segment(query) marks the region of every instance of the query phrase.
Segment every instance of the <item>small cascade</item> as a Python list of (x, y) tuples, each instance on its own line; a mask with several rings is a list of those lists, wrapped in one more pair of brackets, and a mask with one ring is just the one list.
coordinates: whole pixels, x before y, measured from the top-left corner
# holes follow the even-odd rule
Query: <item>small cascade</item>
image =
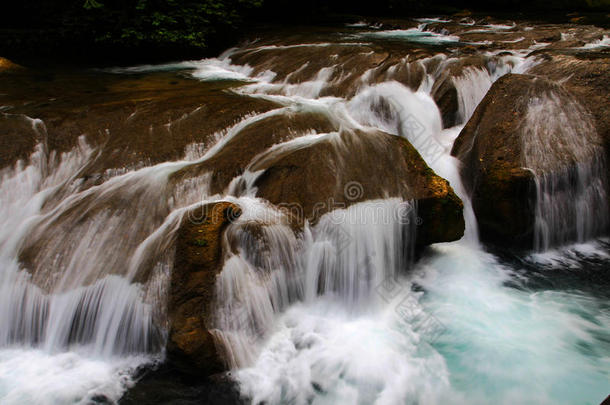
[[(38, 145), (28, 164), (20, 162), (13, 168), (4, 169), (0, 175), (0, 209), (1, 213), (0, 260), (2, 267), (0, 274), (0, 347), (22, 345), (39, 348), (51, 353), (84, 346), (89, 354), (110, 357), (120, 355), (162, 353), (165, 344), (166, 324), (165, 306), (157, 303), (166, 301), (167, 284), (173, 263), (173, 239), (184, 213), (208, 197), (209, 173), (175, 182), (170, 177), (182, 169), (205, 162), (243, 129), (254, 123), (287, 112), (281, 108), (257, 115), (249, 115), (223, 133), (216, 145), (194, 154), (191, 147), (185, 152), (195, 160), (164, 163), (134, 171), (108, 171), (92, 181), (84, 173), (98, 155), (81, 137), (79, 147), (60, 156), (47, 152), (42, 144)], [(44, 132), (44, 124), (38, 120), (32, 120), (33, 129)]]
[[(43, 377), (53, 382), (77, 372), (79, 381), (72, 391), (48, 388), (39, 393), (27, 383), (16, 387), (0, 385), (0, 399), (8, 404), (28, 403), (65, 403), (73, 397), (86, 402), (97, 395), (116, 402), (132, 383), (131, 377), (137, 367), (162, 360), (166, 341), (166, 291), (173, 260), (173, 238), (182, 217), (200, 197), (206, 185), (196, 181), (170, 185), (169, 176), (189, 162), (167, 163), (121, 174), (108, 172), (99, 184), (91, 184), (84, 174), (90, 163), (96, 159), (97, 153), (82, 140), (72, 152), (60, 154), (48, 153), (40, 143), (27, 164), (21, 161), (0, 173), (0, 320), (0, 374), (7, 375), (5, 367), (11, 367), (36, 381)], [(33, 375), (27, 364), (14, 365), (13, 355), (45, 364), (58, 375)]]
[[(539, 97), (532, 97), (529, 104), (525, 122), (523, 123), (524, 165), (534, 173), (536, 189), (534, 247), (539, 252), (547, 250), (551, 247), (565, 244), (569, 242), (583, 242), (598, 236), (607, 229), (610, 222), (607, 207), (608, 194), (606, 181), (607, 169), (602, 142), (593, 125), (591, 117), (578, 102), (558, 88)], [(568, 166), (557, 162), (571, 162)]]
[(453, 82), (456, 88), (458, 95), (458, 102), (457, 123), (463, 125), (467, 123), (476, 108), (487, 92), (491, 87), (493, 83), (492, 77), (487, 70), (472, 68), (467, 68), (461, 76), (453, 78)]
[[(35, 154), (26, 168), (5, 171), (1, 190), (5, 221), (18, 221), (19, 227), (2, 224), (5, 231), (0, 242), (3, 270), (0, 276), (0, 317), (3, 327), (0, 333), (0, 345), (27, 344), (52, 352), (76, 345), (85, 345), (94, 353), (105, 356), (120, 354), (159, 352), (164, 343), (163, 332), (154, 319), (156, 297), (147, 284), (148, 276), (135, 285), (127, 270), (130, 259), (155, 215), (153, 211), (146, 212), (144, 202), (155, 197), (146, 191), (158, 185), (149, 169), (113, 178), (104, 183), (81, 191), (78, 176), (92, 152), (82, 145), (80, 149), (46, 163)], [(112, 207), (112, 198), (127, 198), (138, 195), (133, 206)], [(130, 207), (141, 212), (126, 215)], [(134, 228), (134, 219), (143, 226)], [(69, 234), (62, 232), (68, 227), (72, 230)], [(164, 271), (162, 265), (156, 270)], [(47, 176), (38, 173), (53, 173)], [(165, 272), (170, 263), (165, 263)]]
[[(122, 230), (110, 226), (97, 228), (98, 236), (90, 232), (73, 234), (52, 225), (53, 219), (68, 215), (79, 194), (78, 175), (93, 154), (91, 150), (83, 143), (80, 148), (60, 156), (46, 153), (40, 144), (27, 165), (21, 162), (14, 168), (7, 168), (1, 173), (0, 194), (1, 225), (0, 248), (0, 375), (8, 377), (0, 386), (0, 401), (7, 404), (34, 403), (46, 404), (67, 403), (75, 398), (89, 401), (98, 394), (110, 401), (117, 401), (127, 387), (133, 383), (130, 376), (136, 367), (156, 361), (164, 346), (164, 327), (159, 323), (157, 303), (160, 298), (154, 289), (161, 286), (155, 282), (138, 284), (111, 267), (112, 254), (122, 251), (116, 245), (127, 239), (116, 238), (116, 233)], [(42, 243), (33, 253), (41, 254), (42, 260), (31, 260), (32, 267), (25, 267), (19, 256), (27, 249), (35, 234), (45, 235)], [(98, 244), (104, 236), (115, 239), (115, 248)], [(32, 364), (45, 368), (49, 373), (33, 370)], [(98, 199), (108, 189), (98, 189)], [(62, 388), (68, 380), (71, 390)], [(168, 271), (162, 265), (156, 271)], [(80, 193), (94, 193), (94, 188)], [(20, 375), (23, 380), (9, 376)]]
[[(415, 92), (394, 81), (366, 87), (348, 103), (348, 110), (351, 118), (364, 125), (370, 126), (381, 129), (391, 134), (405, 137), (418, 151), (427, 164), (439, 175), (448, 180), (456, 193), (464, 203), (464, 213), (466, 221), (465, 239), (474, 244), (478, 244), (478, 234), (475, 217), (471, 202), (462, 184), (462, 180), (459, 173), (459, 161), (449, 154), (454, 141), (463, 127), (462, 125), (443, 130), (440, 115), (438, 108), (430, 96), (424, 83), (419, 91)], [(457, 87), (459, 95), (464, 92), (464, 88)]]
[(297, 256), (301, 243), (287, 223), (287, 219), (280, 211), (257, 199), (242, 197), (236, 201), (242, 209), (242, 214), (226, 231), (228, 245), (234, 247), (226, 258), (222, 271), (217, 281), (216, 318), (211, 330), (225, 352), (225, 358), (231, 367), (240, 367), (251, 363), (257, 354), (256, 342), (271, 330), (275, 314), (302, 296), (298, 278)]
[(380, 304), (380, 298), (374, 289), (385, 282), (392, 282), (410, 267), (415, 236), (416, 210), (413, 204), (395, 199), (372, 201), (333, 211), (323, 216), (315, 226), (306, 228), (298, 238), (286, 222), (284, 214), (255, 199), (243, 197), (236, 201), (245, 213), (227, 229), (228, 244), (236, 247), (236, 252), (228, 255), (217, 283), (216, 318), (213, 332), (224, 348), (228, 362), (233, 367), (251, 366), (257, 357), (260, 345), (272, 330), (275, 320), (288, 306), (298, 302), (313, 303), (321, 296), (342, 303), (354, 314), (368, 313)]
[(438, 109), (431, 97), (424, 91), (414, 92), (398, 82), (392, 81), (362, 89), (348, 104), (348, 109), (355, 120), (363, 125), (381, 129), (388, 133), (405, 137), (417, 148), (426, 149), (421, 144), (428, 140), (433, 140), (436, 135), (440, 133), (442, 126)]
[(509, 73), (524, 73), (529, 69), (536, 65), (537, 61), (535, 58), (527, 58), (519, 56), (508, 55), (503, 57), (491, 56), (487, 56), (485, 68), (468, 67), (462, 71), (461, 75), (453, 77), (452, 81), (456, 89), (458, 98), (458, 109), (456, 123), (458, 125), (465, 125), (471, 117), (475, 110), (495, 81), (501, 77)]

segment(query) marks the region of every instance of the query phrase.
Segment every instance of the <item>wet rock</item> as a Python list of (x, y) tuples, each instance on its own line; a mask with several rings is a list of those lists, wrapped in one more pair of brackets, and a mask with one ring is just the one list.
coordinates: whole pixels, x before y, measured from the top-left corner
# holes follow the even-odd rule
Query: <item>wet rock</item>
[(230, 373), (207, 377), (200, 375), (185, 375), (169, 364), (165, 363), (153, 369), (147, 369), (143, 371), (135, 386), (127, 391), (118, 403), (125, 405), (159, 405), (176, 404), (187, 405), (192, 404), (221, 405), (243, 405), (245, 401), (241, 399), (238, 385), (231, 377)]
[(369, 80), (369, 84), (381, 83), (393, 80), (400, 83), (414, 91), (417, 91), (425, 77), (426, 71), (423, 65), (418, 61), (428, 55), (412, 53), (404, 57), (400, 52), (387, 57), (376, 69), (370, 71)]
[(215, 289), (216, 276), (222, 268), (223, 232), (226, 226), (241, 215), (241, 210), (237, 205), (227, 202), (217, 202), (204, 205), (193, 210), (185, 216), (178, 232), (177, 238), (174, 268), (172, 272), (169, 296), (169, 316), (170, 328), (167, 347), (168, 359), (176, 367), (186, 373), (200, 373), (208, 375), (224, 370), (225, 365), (217, 349), (213, 338), (208, 329), (209, 320)]
[(0, 73), (13, 71), (23, 69), (23, 67), (14, 63), (9, 60), (5, 58), (0, 57)]
[(90, 400), (92, 404), (108, 405), (112, 404), (112, 401), (106, 396), (102, 394), (97, 394), (92, 396)]
[(458, 93), (452, 80), (449, 75), (443, 75), (444, 77), (440, 80), (435, 82), (432, 93), (432, 95), (441, 113), (443, 128), (450, 128), (457, 124), (457, 114), (459, 106), (458, 97)]
[[(292, 46), (284, 41), (278, 46), (271, 40), (260, 45), (244, 48), (230, 57), (235, 64), (252, 66), (254, 76), (270, 72), (274, 72), (273, 82), (277, 85), (276, 90), (277, 94), (290, 93), (289, 85), (306, 82), (324, 84), (319, 90), (319, 96), (351, 97), (361, 84), (361, 76), (367, 69), (375, 69), (372, 81), (384, 74), (389, 67), (398, 64), (404, 56), (402, 52), (394, 57), (384, 50), (356, 44), (348, 45), (316, 43), (309, 45), (305, 45), (298, 42)], [(408, 78), (410, 71), (398, 73), (399, 79), (406, 79), (413, 82), (418, 81), (416, 77)], [(317, 86), (312, 86), (312, 90)]]
[[(540, 163), (527, 168), (527, 139), (531, 134), (527, 130), (526, 118), (530, 103), (545, 97), (559, 97), (568, 111), (578, 105), (576, 100), (559, 84), (531, 75), (508, 74), (499, 79), (492, 87), (477, 108), (475, 112), (454, 143), (452, 154), (463, 162), (462, 176), (466, 188), (472, 196), (473, 207), (476, 215), (482, 240), (504, 246), (532, 247), (535, 217), (535, 192), (533, 170), (539, 173), (555, 173), (578, 162), (575, 151), (570, 151), (561, 133), (553, 135), (558, 138), (543, 153), (536, 151)], [(592, 144), (600, 140), (586, 138)], [(583, 130), (582, 137), (591, 135)], [(565, 124), (579, 126), (579, 122)]]
[[(351, 69), (357, 66), (360, 71), (366, 70), (367, 65), (372, 66), (378, 65), (385, 57), (381, 55), (372, 53), (370, 46), (325, 43), (324, 41), (314, 41), (310, 44), (303, 44), (302, 37), (297, 37), (292, 44), (289, 37), (276, 44), (277, 39), (272, 39), (254, 44), (250, 47), (244, 48), (231, 56), (232, 63), (240, 65), (248, 65), (254, 68), (253, 74), (257, 75), (269, 71), (275, 72), (274, 81), (279, 82), (293, 83), (316, 79), (321, 70), (327, 68), (332, 70), (335, 66), (346, 73), (350, 73)], [(341, 76), (338, 70), (333, 77)]]
[(359, 202), (375, 199), (395, 197), (416, 201), (418, 214), (417, 244), (422, 245), (459, 239), (463, 235), (464, 225), (461, 201), (457, 198), (447, 181), (437, 176), (426, 164), (415, 149), (406, 139), (379, 132), (343, 132), (322, 137), (304, 146), (279, 148), (263, 155), (252, 164), (251, 171), (264, 170), (254, 184), (258, 189), (257, 196), (267, 199), (273, 204), (299, 208), (301, 219), (315, 223), (324, 213)]
[(536, 54), (544, 61), (530, 70), (534, 74), (539, 75), (555, 81), (562, 82), (563, 86), (571, 92), (594, 116), (597, 131), (604, 139), (608, 160), (610, 162), (610, 120), (608, 116), (610, 109), (610, 60), (610, 52), (601, 50), (592, 49), (588, 51), (579, 50), (565, 51), (543, 51)]
[[(40, 119), (46, 129), (46, 142), (49, 151), (66, 152), (78, 145), (78, 138), (84, 135), (90, 145), (99, 147), (101, 154), (89, 168), (85, 175), (92, 175), (116, 168), (135, 168), (183, 158), (188, 145), (200, 145), (203, 150), (216, 141), (216, 134), (248, 114), (264, 112), (278, 106), (273, 102), (245, 97), (224, 91), (228, 85), (203, 83), (195, 80), (178, 77), (173, 73), (151, 73), (144, 76), (134, 75), (111, 75), (99, 73), (77, 74), (27, 72), (13, 75), (10, 80), (0, 81), (0, 90), (7, 113)], [(0, 121), (0, 136), (22, 130), (7, 121)], [(19, 154), (11, 154), (11, 159), (3, 160), (0, 165), (11, 165)]]
[(459, 105), (458, 92), (454, 82), (454, 79), (463, 75), (467, 69), (476, 69), (485, 70), (487, 67), (488, 58), (482, 55), (477, 55), (448, 60), (439, 66), (436, 80), (432, 89), (431, 94), (440, 111), (444, 128), (450, 128), (460, 123), (458, 115)]
[(534, 218), (534, 213), (531, 201), (533, 174), (522, 167), (521, 146), (517, 130), (527, 111), (527, 101), (514, 103), (528, 93), (535, 78), (513, 75), (506, 75), (494, 84), (454, 143), (452, 154), (463, 162), (462, 178), (468, 191), (472, 196), (472, 203), (477, 218), (482, 240), (501, 243), (510, 243), (511, 237), (530, 245)]
[(327, 133), (336, 129), (335, 124), (324, 113), (289, 111), (276, 115), (267, 117), (242, 128), (214, 155), (204, 162), (187, 168), (174, 175), (176, 180), (183, 178), (198, 176), (204, 173), (211, 173), (210, 189), (211, 193), (222, 193), (233, 179), (243, 173), (253, 158), (273, 145), (290, 140), (305, 133)]
[(26, 116), (21, 114), (0, 113), (0, 169), (11, 165), (19, 160), (26, 161), (33, 151), (36, 144), (45, 142), (46, 137), (42, 127), (34, 122)]

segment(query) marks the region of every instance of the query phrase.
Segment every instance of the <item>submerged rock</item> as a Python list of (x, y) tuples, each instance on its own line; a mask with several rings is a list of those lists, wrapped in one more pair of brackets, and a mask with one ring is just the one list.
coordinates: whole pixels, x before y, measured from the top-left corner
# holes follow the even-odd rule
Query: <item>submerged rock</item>
[(210, 374), (224, 370), (224, 364), (218, 353), (213, 338), (208, 329), (207, 324), (212, 313), (211, 308), (214, 296), (216, 277), (221, 270), (223, 254), (222, 239), (223, 230), (233, 220), (241, 215), (241, 209), (235, 204), (223, 201), (204, 205), (193, 210), (185, 216), (178, 232), (174, 268), (172, 272), (169, 296), (169, 315), (170, 329), (168, 338), (167, 351), (169, 360), (180, 369), (187, 372), (195, 370)]
[[(591, 117), (572, 95), (558, 84), (537, 76), (510, 74), (501, 78), (494, 84), (454, 143), (452, 154), (463, 162), (462, 176), (467, 189), (472, 196), (472, 203), (478, 222), (482, 240), (503, 245), (531, 248), (539, 242), (535, 238), (546, 237), (545, 232), (561, 234), (553, 236), (542, 244), (560, 243), (578, 239), (573, 221), (578, 222), (576, 202), (589, 203), (579, 198), (588, 198), (599, 190), (578, 189), (578, 183), (588, 179), (592, 182), (601, 181), (587, 165), (596, 163), (599, 159), (601, 140), (591, 123)], [(544, 207), (540, 195), (559, 205)], [(606, 216), (598, 212), (584, 212), (595, 222), (595, 215)], [(597, 205), (590, 205), (587, 210), (599, 209)], [(561, 222), (558, 226), (553, 222)]]

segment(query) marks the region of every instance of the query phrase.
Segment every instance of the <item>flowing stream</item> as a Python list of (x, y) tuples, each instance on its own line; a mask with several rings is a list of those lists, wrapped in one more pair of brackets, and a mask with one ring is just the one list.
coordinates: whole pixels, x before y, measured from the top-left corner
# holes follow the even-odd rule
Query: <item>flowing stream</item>
[[(111, 70), (113, 75), (180, 74), (205, 83), (235, 82), (229, 91), (245, 98), (274, 102), (275, 109), (246, 115), (215, 134), (210, 144), (189, 144), (181, 159), (138, 168), (107, 169), (94, 185), (82, 179), (84, 171), (100, 159), (99, 150), (83, 137), (69, 153), (49, 150), (45, 122), (22, 114), (11, 117), (36, 134), (37, 145), (30, 157), (0, 171), (0, 404), (61, 404), (116, 403), (137, 381), (138, 370), (163, 362), (168, 329), (166, 307), (169, 276), (172, 270), (175, 235), (184, 214), (203, 201), (231, 200), (240, 205), (244, 213), (225, 230), (236, 249), (229, 253), (217, 281), (213, 334), (223, 348), (244, 402), (258, 404), (599, 404), (610, 392), (610, 311), (608, 290), (610, 258), (608, 239), (594, 239), (607, 229), (608, 217), (597, 215), (607, 203), (606, 185), (602, 179), (607, 170), (600, 151), (582, 142), (592, 127), (583, 111), (559, 98), (532, 101), (524, 131), (532, 132), (528, 167), (535, 171), (545, 167), (536, 157), (553, 128), (569, 132), (576, 161), (585, 163), (553, 178), (538, 177), (536, 252), (528, 256), (488, 252), (478, 240), (476, 219), (459, 174), (459, 163), (450, 153), (453, 142), (493, 82), (508, 72), (524, 73), (538, 62), (526, 52), (484, 54), (482, 67), (467, 67), (451, 79), (457, 91), (458, 109), (454, 125), (446, 129), (431, 92), (460, 58), (443, 52), (447, 47), (463, 45), (458, 37), (428, 30), (425, 22), (408, 30), (360, 30), (360, 24), (326, 41), (249, 44), (230, 50), (216, 59)], [(407, 138), (437, 175), (447, 179), (464, 203), (466, 233), (460, 241), (430, 246), (417, 261), (413, 246), (420, 224), (415, 202), (391, 198), (363, 202), (331, 211), (296, 238), (280, 211), (255, 196), (256, 165), (282, 151), (302, 148), (327, 139), (340, 145), (340, 130), (378, 130)], [(280, 117), (311, 113), (333, 123), (336, 132), (294, 131), (252, 159), (250, 166), (221, 193), (213, 193), (210, 175), (176, 181), (176, 173), (212, 162), (246, 130)], [(380, 46), (395, 46), (396, 40), (426, 47), (425, 57), (391, 60)], [(316, 51), (325, 57), (325, 65), (295, 58), (284, 66), (281, 59)], [(244, 233), (245, 225), (259, 223), (264, 246)], [(553, 109), (560, 122), (541, 120), (540, 108)], [(359, 68), (380, 54), (374, 67)], [(502, 31), (512, 27), (490, 26), (483, 30)]]

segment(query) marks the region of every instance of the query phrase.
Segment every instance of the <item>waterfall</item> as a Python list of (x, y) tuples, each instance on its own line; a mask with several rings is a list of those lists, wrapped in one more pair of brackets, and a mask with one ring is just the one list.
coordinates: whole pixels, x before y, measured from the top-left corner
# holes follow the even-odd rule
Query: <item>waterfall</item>
[[(0, 384), (0, 401), (8, 404), (29, 403), (52, 404), (69, 402), (74, 398), (85, 403), (97, 397), (115, 403), (133, 383), (132, 377), (136, 368), (162, 361), (167, 333), (165, 307), (167, 286), (173, 262), (173, 237), (182, 216), (199, 197), (204, 185), (194, 182), (170, 186), (169, 175), (184, 166), (185, 162), (167, 163), (122, 174), (108, 172), (100, 185), (91, 184), (83, 175), (87, 168), (97, 157), (97, 152), (82, 139), (75, 149), (60, 155), (46, 151), (44, 144), (39, 144), (27, 163), (20, 161), (0, 173), (0, 266), (0, 375), (8, 377), (6, 385)], [(27, 363), (16, 362), (20, 358), (47, 366), (49, 374), (39, 373)], [(74, 378), (78, 380), (69, 391), (62, 384)], [(14, 372), (32, 380), (30, 384), (10, 375)], [(48, 380), (52, 386), (38, 391)], [(36, 126), (45, 128), (41, 121), (32, 121)]]
[(258, 353), (257, 345), (269, 333), (276, 318), (291, 304), (298, 302), (313, 303), (321, 296), (341, 302), (355, 313), (367, 312), (379, 304), (379, 297), (374, 288), (386, 282), (392, 282), (410, 266), (415, 233), (416, 211), (412, 203), (396, 199), (372, 201), (333, 211), (323, 216), (315, 226), (305, 228), (303, 238), (297, 239), (282, 214), (255, 199), (244, 197), (236, 201), (244, 210), (244, 214), (227, 229), (229, 244), (238, 246), (236, 254), (229, 254), (217, 283), (217, 318), (213, 332), (223, 344), (231, 367), (243, 367), (252, 364)]
[[(59, 157), (46, 155), (43, 147), (39, 146), (28, 164), (22, 163), (2, 171), (0, 187), (1, 226), (0, 247), (0, 375), (9, 376), (0, 386), (0, 398), (6, 404), (31, 403), (64, 403), (71, 398), (90, 398), (102, 393), (108, 400), (118, 400), (125, 389), (132, 383), (126, 371), (154, 360), (141, 354), (159, 352), (163, 343), (162, 334), (153, 321), (154, 305), (141, 299), (147, 291), (121, 276), (110, 274), (98, 278), (87, 272), (88, 268), (95, 272), (95, 245), (99, 240), (93, 234), (72, 235), (52, 230), (46, 245), (40, 246), (40, 253), (46, 247), (62, 245), (65, 250), (56, 250), (37, 265), (49, 280), (39, 284), (42, 276), (22, 267), (18, 255), (35, 232), (45, 232), (45, 220), (61, 216), (61, 202), (54, 207), (49, 206), (64, 193), (69, 194), (76, 186), (75, 177), (92, 152), (85, 147)], [(71, 390), (63, 390), (61, 384), (45, 389), (39, 389), (56, 377), (75, 380)], [(98, 261), (113, 253), (107, 245)], [(96, 362), (90, 356), (109, 359), (106, 363)], [(35, 364), (48, 370), (44, 374), (33, 368)], [(79, 246), (81, 247), (68, 256), (72, 246)], [(61, 272), (72, 266), (72, 271)]]
[(534, 173), (536, 190), (534, 246), (537, 251), (547, 251), (550, 247), (573, 242), (584, 242), (597, 236), (608, 229), (609, 221), (607, 202), (608, 197), (606, 180), (607, 170), (602, 142), (593, 125), (592, 119), (579, 103), (558, 88), (537, 97), (531, 97), (523, 126), (524, 158), (524, 165)]
[[(604, 349), (597, 335), (609, 322), (595, 302), (576, 294), (536, 293), (521, 285), (521, 279), (480, 248), (474, 211), (459, 177), (459, 162), (448, 154), (454, 140), (494, 80), (510, 71), (523, 72), (536, 63), (529, 59), (512, 56), (490, 60), (487, 71), (471, 69), (453, 80), (458, 94), (460, 125), (442, 130), (439, 111), (430, 97), (431, 84), (425, 80), (416, 91), (394, 80), (389, 69), (384, 83), (374, 83), (375, 69), (366, 70), (353, 97), (345, 100), (320, 96), (325, 90), (312, 92), (312, 83), (320, 84), (321, 72), (299, 82), (249, 85), (239, 91), (301, 108), (325, 109), (334, 121), (347, 128), (375, 128), (409, 139), (434, 171), (448, 180), (463, 202), (467, 229), (461, 242), (432, 247), (432, 253), (420, 263), (413, 263), (409, 246), (418, 230), (410, 222), (374, 220), (366, 213), (383, 212), (373, 218), (391, 218), (406, 202), (395, 200), (370, 201), (330, 212), (295, 237), (280, 213), (251, 197), (258, 172), (246, 172), (231, 186), (246, 214), (226, 230), (232, 246), (240, 246), (228, 255), (216, 286), (218, 298), (214, 334), (223, 346), (241, 392), (252, 404), (277, 403), (487, 403), (490, 397), (507, 404), (513, 399), (521, 403), (569, 403), (586, 394), (581, 390), (568, 393), (553, 385), (558, 381), (570, 384), (573, 369), (588, 377), (592, 392), (600, 393), (605, 383), (602, 367), (607, 357), (600, 353), (601, 364), (582, 355), (577, 348), (581, 339)], [(277, 150), (300, 147), (333, 134), (312, 134), (272, 147)], [(573, 363), (572, 371), (563, 370), (553, 356), (558, 353)], [(578, 306), (595, 320), (586, 320), (572, 312)], [(532, 383), (530, 367), (543, 382), (543, 389)], [(325, 86), (336, 86), (336, 76), (324, 76)], [(488, 366), (485, 356), (501, 364), (505, 367)], [(437, 73), (431, 71), (426, 80), (435, 80)], [(545, 339), (546, 349), (534, 342)], [(504, 320), (510, 323), (510, 331), (503, 327)], [(477, 375), (476, 381), (469, 382), (469, 375)], [(416, 219), (416, 206), (409, 213)], [(538, 368), (540, 363), (556, 365)]]
[[(41, 120), (18, 118), (33, 129), (39, 143), (30, 158), (0, 171), (0, 402), (8, 404), (116, 403), (135, 384), (139, 370), (163, 362), (168, 330), (167, 302), (177, 235), (185, 215), (198, 206), (222, 200), (237, 204), (243, 213), (226, 226), (222, 235), (222, 267), (216, 278), (208, 327), (245, 402), (256, 404), (389, 404), (488, 403), (553, 404), (594, 403), (607, 393), (610, 319), (603, 275), (609, 259), (605, 242), (588, 243), (568, 261), (561, 255), (550, 265), (533, 262), (531, 258), (495, 257), (480, 245), (473, 207), (460, 179), (459, 160), (449, 155), (454, 141), (494, 81), (508, 72), (524, 72), (537, 62), (526, 49), (509, 55), (483, 51), (471, 67), (454, 47), (464, 46), (457, 35), (428, 31), (428, 26), (449, 21), (425, 18), (416, 29), (351, 31), (305, 43), (287, 39), (261, 40), (229, 50), (217, 58), (162, 65), (112, 69), (115, 75), (177, 72), (243, 98), (266, 102), (272, 107), (261, 113), (247, 113), (210, 138), (213, 144), (195, 143), (185, 146), (184, 159), (136, 169), (113, 169), (90, 175), (89, 170), (100, 158), (100, 149), (81, 139), (69, 153), (48, 151), (46, 128)], [(372, 137), (380, 131), (409, 140), (433, 172), (446, 179), (464, 204), (465, 232), (462, 240), (415, 250), (416, 237), (423, 226), (416, 202), (389, 197), (336, 206), (317, 219), (295, 226), (291, 213), (256, 196), (261, 167), (286, 153), (330, 141), (339, 152), (350, 153), (341, 137), (345, 130)], [(558, 88), (539, 97), (531, 95), (523, 131), (524, 165), (536, 175), (536, 249), (542, 251), (571, 242), (587, 242), (608, 230), (606, 167), (601, 142), (587, 111)], [(328, 124), (326, 129), (287, 130), (235, 169), (236, 177), (212, 188), (216, 163), (251, 129), (265, 131), (281, 119), (302, 116), (319, 118)], [(455, 88), (457, 126), (445, 129), (431, 90), (441, 81)], [(584, 267), (599, 279), (599, 292), (578, 281)], [(517, 30), (517, 25), (485, 25), (478, 32)]]
[[(106, 356), (160, 351), (163, 344), (163, 333), (153, 321), (154, 306), (143, 298), (149, 293), (153, 302), (157, 298), (147, 284), (133, 283), (127, 271), (129, 260), (150, 223), (144, 220), (154, 218), (158, 206), (147, 204), (151, 208), (147, 212), (145, 201), (155, 196), (144, 192), (159, 185), (154, 180), (152, 185), (146, 181), (151, 172), (145, 169), (139, 174), (132, 173), (109, 180), (102, 185), (79, 191), (77, 176), (91, 151), (83, 148), (46, 163), (40, 158), (41, 151), (32, 156), (31, 164), (23, 169), (7, 169), (3, 174), (1, 193), (3, 198), (4, 220), (18, 223), (17, 227), (3, 223), (4, 233), (0, 242), (4, 267), (1, 277), (0, 313), (3, 327), (0, 336), (0, 346), (24, 344), (42, 348), (51, 353), (72, 346), (86, 345), (92, 353)], [(133, 206), (112, 207), (112, 198), (127, 198), (135, 198)], [(139, 213), (126, 216), (126, 210), (138, 208)], [(72, 230), (67, 236), (61, 230), (68, 226)], [(141, 228), (134, 227), (134, 221), (143, 223)]]
[[(315, 400), (357, 403), (394, 403), (401, 398), (435, 402), (450, 385), (447, 368), (440, 354), (423, 342), (435, 339), (445, 328), (432, 313), (421, 304), (422, 293), (418, 292), (409, 274), (413, 267), (413, 244), (417, 230), (417, 207), (411, 202), (394, 199), (364, 202), (327, 213), (314, 225), (307, 224), (297, 238), (280, 212), (251, 197), (255, 192), (251, 188), (260, 172), (245, 172), (229, 189), (240, 196), (236, 201), (245, 213), (226, 230), (227, 245), (236, 246), (226, 258), (216, 285), (217, 305), (213, 332), (243, 392), (254, 403), (307, 403)], [(429, 93), (431, 85), (424, 81), (416, 92), (395, 81), (362, 86), (351, 100), (322, 99), (310, 91), (310, 81), (304, 80), (302, 89), (295, 83), (289, 88), (293, 98), (287, 98), (284, 85), (248, 85), (243, 92), (257, 96), (264, 95), (283, 104), (317, 108), (323, 102), (334, 119), (344, 127), (378, 129), (407, 138), (436, 172), (448, 179), (465, 204), (468, 222), (464, 245), (478, 247), (474, 213), (461, 185), (457, 160), (450, 156), (451, 146), (461, 127), (443, 130), (439, 111)], [(334, 134), (306, 135), (275, 146), (269, 152), (254, 159), (266, 159), (278, 150), (301, 147)]]

